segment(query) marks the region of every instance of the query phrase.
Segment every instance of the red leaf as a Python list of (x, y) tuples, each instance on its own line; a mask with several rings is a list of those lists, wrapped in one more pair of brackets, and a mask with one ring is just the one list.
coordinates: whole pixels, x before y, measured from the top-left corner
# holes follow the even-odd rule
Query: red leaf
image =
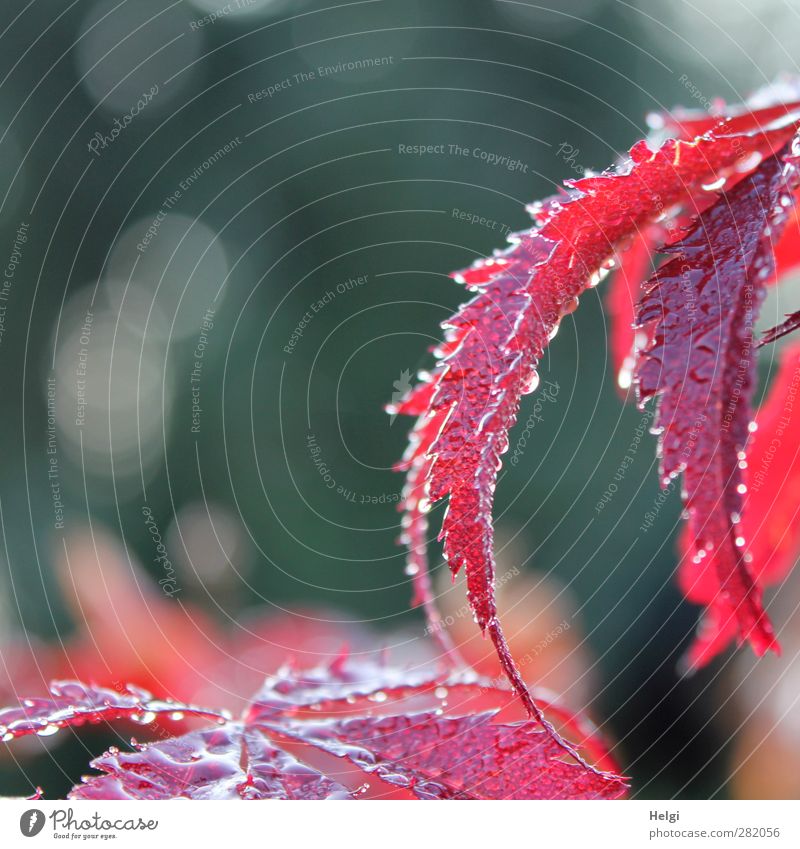
[(797, 329), (800, 325), (800, 310), (788, 315), (785, 321), (765, 332), (758, 345), (762, 346), (771, 343)]
[[(747, 491), (743, 507), (741, 528), (752, 558), (751, 570), (756, 584), (764, 587), (780, 582), (794, 565), (800, 548), (800, 431), (800, 406), (796, 403), (800, 384), (800, 343), (795, 343), (781, 351), (781, 364), (768, 393), (755, 418), (756, 428), (749, 438), (747, 466), (743, 476)], [(716, 576), (709, 571), (694, 575), (688, 568), (680, 572), (683, 589), (689, 599), (701, 604), (712, 605), (685, 660), (688, 669), (699, 668), (729, 646), (737, 634), (736, 618), (727, 614), (723, 604), (715, 602), (717, 586)], [(691, 536), (687, 527), (681, 537), (681, 548), (686, 559), (691, 557)]]
[(411, 790), (421, 799), (582, 799), (617, 798), (624, 794), (624, 784), (603, 780), (574, 761), (566, 762), (560, 759), (563, 749), (533, 723), (495, 724), (493, 712), (449, 719), (432, 713), (406, 715), (288, 724), (274, 729), (340, 757), (346, 758), (369, 774), (375, 773), (385, 781)]
[(755, 419), (756, 429), (750, 438), (746, 479), (748, 490), (743, 516), (743, 526), (753, 559), (755, 578), (766, 586), (782, 580), (794, 564), (800, 544), (798, 529), (800, 506), (800, 405), (797, 400), (800, 383), (800, 343), (796, 342), (781, 351), (780, 368), (771, 385), (768, 396), (759, 409)]
[[(798, 80), (794, 78), (772, 83), (758, 91), (744, 105), (727, 107), (723, 104), (712, 114), (702, 110), (677, 110), (673, 113), (651, 115), (652, 121), (678, 138), (689, 140), (715, 129), (728, 133), (747, 132), (766, 127), (775, 122), (785, 118), (791, 122), (800, 107)], [(798, 267), (800, 263), (800, 220), (796, 204), (774, 249), (775, 259), (775, 274), (766, 282), (775, 282)]]
[(466, 565), (468, 598), (479, 627), (490, 635), (507, 678), (523, 700), (530, 715), (544, 721), (512, 659), (498, 621), (494, 597), (494, 574), (492, 508), (501, 455), (508, 449), (508, 431), (515, 422), (521, 395), (533, 390), (537, 382), (536, 365), (563, 317), (576, 308), (578, 295), (597, 282), (614, 255), (640, 230), (681, 205), (693, 207), (705, 188), (729, 177), (736, 179), (790, 139), (794, 125), (785, 118), (776, 125), (737, 136), (708, 134), (690, 143), (669, 139), (654, 153), (644, 141), (631, 148), (629, 160), (611, 172), (568, 184), (568, 193), (531, 208), (540, 227), (516, 235), (508, 252), (479, 263), (458, 278), (478, 294), (445, 324), (445, 345), (438, 351), (439, 363), (429, 380), (436, 388), (413, 391), (407, 405), (415, 413), (423, 399), (429, 399), (429, 411), (418, 418), (403, 465), (407, 470), (405, 536), (412, 549), (408, 564), (419, 587), (423, 585), (424, 561), (419, 553), (424, 544), (427, 502), (450, 496), (442, 527), (445, 555), (454, 574)]
[(800, 82), (797, 77), (786, 76), (766, 85), (754, 92), (745, 103), (729, 105), (720, 100), (714, 103), (710, 111), (679, 108), (670, 113), (656, 113), (648, 117), (650, 124), (659, 129), (667, 129), (673, 136), (684, 139), (691, 139), (713, 130), (725, 130), (728, 134), (746, 132), (765, 128), (777, 121), (787, 117), (791, 120), (800, 107)]
[(7, 742), (17, 737), (33, 734), (48, 736), (55, 733), (61, 728), (79, 726), (85, 723), (98, 723), (126, 719), (146, 725), (152, 723), (158, 716), (191, 715), (200, 717), (224, 719), (225, 715), (215, 711), (168, 700), (154, 700), (149, 693), (129, 685), (120, 691), (86, 685), (75, 681), (52, 682), (50, 687), (51, 697), (25, 699), (19, 707), (0, 710), (0, 738)]
[(746, 552), (741, 521), (745, 488), (742, 471), (750, 419), (755, 366), (753, 327), (763, 295), (764, 282), (773, 272), (771, 237), (779, 231), (786, 218), (785, 200), (797, 186), (796, 159), (777, 155), (765, 160), (754, 173), (720, 196), (716, 205), (702, 213), (687, 236), (667, 250), (676, 256), (660, 269), (648, 285), (637, 316), (640, 323), (657, 322), (653, 340), (638, 363), (637, 378), (641, 402), (659, 395), (656, 425), (663, 431), (660, 439), (662, 486), (682, 472), (693, 558), (684, 560), (684, 585), (691, 585), (701, 574), (704, 580), (717, 582), (711, 603), (712, 627), (704, 625), (700, 636), (704, 644), (733, 618), (737, 623), (741, 639), (749, 639), (757, 655), (777, 646)]
[(309, 800), (350, 798), (350, 794), (341, 784), (300, 763), (286, 753), (272, 746), (261, 732), (238, 723), (229, 723), (223, 727), (206, 729), (149, 745), (137, 745), (135, 752), (125, 753), (115, 749), (92, 761), (91, 766), (107, 774), (86, 778), (68, 796), (75, 799), (129, 799), (146, 800), (184, 798), (195, 799), (304, 799)]
[(796, 192), (794, 206), (782, 233), (779, 238), (774, 250), (775, 258), (775, 273), (772, 282), (777, 282), (786, 275), (795, 271), (800, 265), (800, 212), (797, 205), (798, 197)]
[[(531, 721), (503, 722), (498, 716), (512, 701), (510, 694), (469, 673), (440, 674), (427, 670), (411, 672), (373, 663), (356, 663), (343, 658), (330, 666), (296, 674), (286, 669), (267, 681), (239, 722), (224, 718), (219, 712), (154, 701), (148, 695), (130, 688), (124, 697), (76, 684), (54, 686), (54, 700), (29, 700), (25, 707), (0, 713), (16, 724), (19, 710), (33, 714), (35, 727), (53, 723), (72, 724), (89, 719), (137, 718), (148, 723), (155, 714), (181, 709), (216, 719), (216, 725), (145, 745), (135, 743), (132, 753), (113, 748), (91, 764), (104, 774), (86, 777), (69, 795), (77, 799), (313, 799), (361, 797), (368, 776), (377, 776), (387, 795), (395, 785), (420, 798), (617, 798), (625, 795), (626, 786), (618, 775), (601, 769), (615, 769), (609, 751), (595, 730), (554, 704), (546, 709), (598, 765), (590, 768), (581, 759), (565, 758), (562, 746)], [(330, 755), (345, 759), (357, 768), (355, 776), (343, 766), (330, 775)], [(29, 728), (16, 725), (13, 736), (30, 732)]]
[(647, 335), (640, 331), (638, 347), (636, 343), (637, 332), (634, 328), (636, 305), (639, 299), (642, 285), (652, 273), (652, 262), (655, 245), (663, 240), (659, 229), (651, 227), (636, 235), (627, 249), (621, 253), (609, 287), (606, 304), (611, 321), (611, 350), (612, 364), (618, 389), (625, 395), (632, 383), (636, 347), (643, 348), (647, 341)]
[(474, 673), (467, 671), (445, 674), (426, 668), (416, 670), (400, 669), (381, 663), (362, 660), (356, 663), (345, 656), (333, 663), (302, 672), (286, 666), (275, 675), (268, 677), (264, 685), (253, 698), (245, 717), (249, 723), (265, 722), (279, 715), (295, 715), (309, 710), (335, 712), (339, 709), (352, 712), (355, 706), (375, 707), (368, 699), (377, 692), (382, 693), (381, 702), (390, 700), (397, 702), (427, 694), (437, 687), (475, 687), (479, 680)]

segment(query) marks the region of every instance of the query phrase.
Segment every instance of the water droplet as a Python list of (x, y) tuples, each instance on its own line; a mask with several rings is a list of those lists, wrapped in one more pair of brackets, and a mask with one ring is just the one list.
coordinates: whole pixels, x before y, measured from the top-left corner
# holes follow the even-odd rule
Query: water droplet
[(37, 735), (42, 737), (51, 736), (55, 734), (59, 731), (59, 726), (54, 724), (49, 724), (41, 728), (36, 731)]
[(754, 152), (739, 163), (737, 167), (737, 172), (744, 173), (750, 171), (759, 165), (762, 160), (762, 156), (759, 152)]
[(419, 574), (420, 570), (418, 565), (413, 563), (408, 563), (405, 567), (405, 574), (408, 576), (414, 576)]
[(570, 314), (574, 312), (578, 308), (579, 304), (579, 300), (576, 296), (568, 300), (562, 307), (561, 312), (562, 317)]
[(701, 185), (702, 190), (709, 192), (719, 190), (725, 185), (726, 179), (725, 177), (720, 177), (720, 178), (710, 183)]
[(151, 711), (145, 711), (144, 713), (132, 715), (131, 718), (134, 722), (141, 724), (149, 724), (156, 720), (156, 714)]
[(445, 687), (437, 687), (434, 692), (435, 697), (440, 700), (445, 699), (448, 695), (448, 689)]
[(540, 379), (538, 374), (534, 369), (527, 378), (523, 380), (520, 390), (522, 394), (529, 394), (535, 391), (539, 385)]

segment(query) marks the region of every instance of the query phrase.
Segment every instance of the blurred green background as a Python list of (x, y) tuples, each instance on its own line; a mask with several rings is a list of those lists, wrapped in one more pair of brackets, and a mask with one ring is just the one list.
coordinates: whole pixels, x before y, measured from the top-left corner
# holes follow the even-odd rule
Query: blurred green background
[[(717, 96), (735, 102), (782, 71), (795, 71), (799, 34), (796, 3), (673, 3), (578, 0), (546, 4), (468, 0), (371, 0), (342, 4), (245, 0), (34, 1), (30, 5), (2, 2), (0, 66), (0, 186), (3, 259), (18, 250), (0, 341), (2, 393), (2, 627), (6, 639), (68, 640), (79, 624), (54, 577), (70, 539), (104, 529), (158, 583), (164, 566), (154, 558), (153, 527), (157, 527), (176, 573), (172, 603), (191, 604), (228, 628), (254, 610), (280, 611), (319, 605), (339, 612), (339, 620), (422, 637), (421, 614), (410, 611), (396, 507), (402, 480), (390, 467), (404, 450), (408, 422), (390, 419), (382, 408), (429, 359), (441, 322), (466, 296), (446, 274), (503, 245), (503, 233), (528, 226), (525, 203), (552, 193), (559, 180), (606, 166), (646, 131), (646, 113), (680, 104), (704, 108)], [(719, 668), (680, 682), (674, 670), (697, 617), (672, 585), (673, 543), (680, 505), (674, 492), (647, 533), (638, 529), (658, 497), (653, 440), (643, 445), (601, 514), (595, 508), (622, 461), (643, 415), (619, 399), (610, 365), (601, 285), (565, 320), (543, 363), (542, 378), (559, 383), (558, 397), (536, 424), (519, 464), (505, 466), (497, 494), (498, 534), (509, 543), (502, 563), (550, 576), (564, 587), (590, 657), (596, 685), (586, 706), (613, 737), (640, 796), (728, 794), (729, 732), (720, 719)], [(20, 767), (0, 761), (5, 793), (26, 793), (29, 781), (68, 787), (47, 758), (33, 755)], [(86, 759), (80, 745), (51, 750), (74, 781)], [(401, 151), (418, 145), (438, 146), (425, 156)], [(535, 394), (525, 399), (520, 421), (534, 408)], [(482, 225), (459, 217), (460, 210), (488, 220)]]

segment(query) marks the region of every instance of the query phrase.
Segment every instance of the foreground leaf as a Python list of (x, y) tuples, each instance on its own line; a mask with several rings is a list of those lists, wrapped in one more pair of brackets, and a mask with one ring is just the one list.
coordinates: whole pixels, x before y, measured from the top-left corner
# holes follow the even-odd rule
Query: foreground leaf
[[(580, 758), (565, 758), (563, 747), (531, 720), (507, 721), (500, 718), (513, 702), (511, 694), (470, 673), (442, 673), (396, 669), (377, 663), (342, 660), (304, 673), (286, 669), (266, 682), (240, 720), (226, 719), (223, 712), (180, 706), (195, 716), (215, 718), (214, 725), (134, 747), (129, 753), (115, 747), (91, 763), (101, 774), (86, 777), (69, 795), (76, 799), (332, 799), (361, 798), (366, 790), (379, 797), (400, 791), (420, 799), (459, 799), (620, 798), (627, 791), (599, 734), (584, 721), (556, 705), (546, 709), (597, 766), (587, 767)], [(54, 686), (55, 700), (29, 700), (32, 706), (0, 712), (9, 722), (19, 723), (18, 711), (34, 711), (27, 724), (15, 725), (14, 737), (37, 732), (45, 719), (57, 728), (84, 723), (89, 716), (151, 723), (163, 712), (174, 712), (177, 705), (156, 701), (146, 693), (129, 688), (124, 698), (72, 683)], [(65, 703), (73, 695), (77, 701), (73, 706)]]
[(65, 727), (74, 727), (89, 723), (113, 722), (124, 719), (146, 725), (152, 723), (157, 717), (180, 718), (187, 715), (224, 720), (227, 714), (169, 700), (155, 700), (148, 692), (129, 685), (118, 690), (90, 686), (74, 681), (58, 681), (51, 684), (49, 697), (26, 698), (19, 707), (0, 709), (0, 738), (6, 743), (17, 737), (33, 734), (48, 736)]
[(223, 727), (193, 732), (158, 743), (137, 746), (133, 753), (124, 753), (115, 748), (93, 761), (92, 766), (107, 775), (87, 778), (69, 794), (71, 799), (131, 799), (146, 800), (179, 798), (202, 799), (304, 799), (309, 800), (349, 798), (350, 794), (341, 784), (300, 763), (288, 754), (272, 746), (260, 732), (239, 723), (229, 723)]

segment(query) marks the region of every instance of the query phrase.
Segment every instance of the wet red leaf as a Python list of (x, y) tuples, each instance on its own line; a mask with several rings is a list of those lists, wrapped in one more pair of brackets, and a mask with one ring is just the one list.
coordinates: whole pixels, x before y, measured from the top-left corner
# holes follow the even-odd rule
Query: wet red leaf
[(149, 694), (131, 687), (120, 693), (70, 682), (53, 685), (51, 698), (26, 700), (20, 707), (0, 711), (0, 728), (6, 740), (84, 723), (130, 719), (147, 726), (162, 714), (187, 713), (216, 722), (210, 726), (145, 744), (133, 743), (133, 751), (122, 752), (116, 746), (90, 764), (102, 774), (86, 777), (69, 795), (78, 799), (342, 799), (362, 797), (372, 783), (387, 796), (399, 787), (418, 799), (580, 799), (621, 798), (627, 787), (615, 772), (610, 753), (595, 729), (556, 705), (547, 710), (597, 766), (587, 767), (582, 760), (565, 757), (563, 747), (531, 720), (505, 721), (498, 715), (509, 706), (510, 694), (471, 674), (405, 670), (344, 658), (306, 673), (286, 669), (266, 682), (240, 720), (233, 721), (223, 712), (155, 700)]
[[(631, 148), (628, 158), (607, 173), (567, 183), (565, 192), (530, 208), (537, 227), (514, 235), (508, 251), (477, 263), (455, 277), (477, 295), (444, 323), (445, 343), (435, 352), (439, 363), (404, 403), (391, 410), (419, 416), (401, 467), (408, 473), (404, 509), (404, 539), (409, 548), (408, 568), (423, 596), (428, 593), (424, 551), (429, 503), (449, 497), (441, 531), (445, 555), (453, 574), (466, 568), (468, 599), (479, 628), (490, 636), (505, 674), (531, 716), (545, 722), (510, 653), (499, 622), (495, 602), (492, 509), (502, 454), (508, 449), (508, 432), (516, 420), (521, 396), (534, 390), (538, 382), (536, 366), (564, 316), (576, 309), (579, 295), (598, 281), (630, 242), (655, 223), (685, 220), (715, 202), (714, 189), (743, 180), (791, 139), (800, 116), (783, 108), (774, 114), (749, 114), (718, 125), (692, 141), (668, 138), (655, 150), (642, 140)], [(426, 604), (434, 633), (437, 625), (431, 604)], [(753, 623), (762, 621), (755, 606), (752, 612)], [(761, 649), (770, 642), (764, 629)]]
[[(795, 342), (781, 351), (779, 369), (771, 385), (767, 396), (755, 415), (755, 429), (748, 440), (747, 463), (742, 475), (746, 490), (742, 512), (741, 531), (752, 559), (750, 567), (753, 579), (761, 588), (780, 583), (795, 564), (800, 548), (800, 403), (797, 398), (800, 387), (800, 343)], [(685, 660), (688, 669), (701, 667), (730, 645), (737, 636), (737, 621), (717, 598), (718, 582), (712, 571), (699, 572), (683, 565), (680, 575), (682, 590), (691, 601), (711, 607), (701, 625), (698, 635)], [(682, 562), (687, 563), (693, 555), (690, 528), (686, 527), (681, 539)]]

